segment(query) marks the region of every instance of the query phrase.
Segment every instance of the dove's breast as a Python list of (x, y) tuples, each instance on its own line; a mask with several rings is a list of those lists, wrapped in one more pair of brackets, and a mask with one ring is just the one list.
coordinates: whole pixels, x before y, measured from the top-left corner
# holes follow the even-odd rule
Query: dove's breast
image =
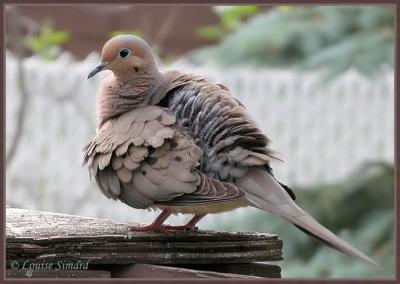
[(250, 117), (243, 105), (229, 94), (229, 90), (224, 86), (203, 81), (199, 82), (197, 81), (177, 88), (169, 94), (167, 105), (170, 110), (175, 114), (178, 124), (186, 128), (196, 143), (203, 151), (200, 163), (200, 168), (207, 176), (225, 181), (233, 182), (244, 175), (249, 167), (254, 166), (268, 165), (271, 156), (271, 152), (267, 147), (269, 140)]

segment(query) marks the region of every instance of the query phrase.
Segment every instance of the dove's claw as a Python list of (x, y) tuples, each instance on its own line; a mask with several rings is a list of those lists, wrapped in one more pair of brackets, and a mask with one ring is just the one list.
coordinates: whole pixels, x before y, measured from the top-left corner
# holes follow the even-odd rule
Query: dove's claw
[(129, 227), (129, 231), (138, 232), (153, 232), (170, 233), (174, 231), (198, 231), (198, 227), (196, 225), (206, 214), (199, 215), (195, 215), (187, 224), (183, 225), (173, 226), (175, 225), (164, 225), (163, 222), (171, 215), (171, 211), (169, 209), (165, 209), (156, 219), (152, 224), (148, 225), (141, 226), (141, 225)]

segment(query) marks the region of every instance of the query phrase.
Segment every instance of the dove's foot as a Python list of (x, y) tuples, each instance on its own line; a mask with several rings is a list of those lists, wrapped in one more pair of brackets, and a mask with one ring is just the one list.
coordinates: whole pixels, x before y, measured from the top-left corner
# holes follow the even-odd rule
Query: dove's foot
[(204, 214), (200, 215), (195, 215), (187, 224), (178, 226), (166, 225), (161, 225), (164, 227), (169, 230), (174, 230), (193, 231), (198, 231), (198, 227), (195, 225), (207, 214)]
[(130, 227), (129, 230), (135, 232), (157, 232), (170, 233), (174, 231), (197, 231), (198, 227), (196, 225), (206, 214), (199, 215), (195, 215), (187, 224), (183, 225), (176, 226), (170, 225), (164, 225), (163, 223), (172, 213), (170, 209), (165, 209), (156, 219), (152, 224), (148, 225), (140, 226), (142, 225), (134, 226)]
[(129, 231), (140, 232), (167, 232), (168, 230), (164, 228), (163, 222), (172, 214), (172, 211), (168, 209), (164, 209), (160, 214), (154, 221), (152, 224), (143, 226), (139, 225), (137, 226), (133, 226), (129, 228)]

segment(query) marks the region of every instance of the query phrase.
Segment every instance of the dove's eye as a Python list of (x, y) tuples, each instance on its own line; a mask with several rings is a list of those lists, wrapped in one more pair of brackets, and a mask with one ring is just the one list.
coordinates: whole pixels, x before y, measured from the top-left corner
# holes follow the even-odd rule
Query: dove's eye
[(129, 54), (130, 56), (131, 50), (127, 48), (124, 48), (120, 50), (119, 53), (119, 57), (124, 58), (128, 56)]

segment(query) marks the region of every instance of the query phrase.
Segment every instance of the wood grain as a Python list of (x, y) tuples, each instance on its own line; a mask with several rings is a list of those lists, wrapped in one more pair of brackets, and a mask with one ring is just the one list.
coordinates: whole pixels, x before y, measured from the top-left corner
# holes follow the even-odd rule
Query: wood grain
[[(98, 272), (100, 277), (108, 277), (102, 271), (106, 270), (110, 271), (117, 268), (129, 267), (128, 272), (134, 276), (150, 267), (144, 266), (128, 266), (134, 264), (167, 265), (177, 267), (186, 266), (180, 270), (185, 275), (192, 272), (182, 269), (193, 270), (212, 271), (216, 273), (235, 274), (235, 269), (239, 271), (238, 275), (266, 276), (251, 263), (282, 260), (282, 242), (277, 235), (264, 233), (246, 232), (222, 232), (208, 231), (159, 233), (151, 232), (130, 232), (128, 229), (133, 223), (125, 223), (108, 220), (13, 208), (6, 208), (7, 219), (6, 226), (6, 262), (9, 269), (16, 261), (21, 267), (22, 263), (55, 263), (59, 261), (70, 262), (89, 261), (89, 270), (94, 272), (81, 272), (91, 276)], [(21, 270), (6, 272), (13, 277), (23, 277), (25, 271)], [(160, 269), (160, 275), (172, 275), (177, 271), (173, 269)], [(56, 272), (46, 272), (35, 272), (33, 276), (48, 277)], [(275, 277), (280, 276), (280, 267), (269, 270)], [(58, 275), (82, 275), (78, 272), (65, 271)], [(200, 273), (198, 277), (209, 277), (207, 273)]]

